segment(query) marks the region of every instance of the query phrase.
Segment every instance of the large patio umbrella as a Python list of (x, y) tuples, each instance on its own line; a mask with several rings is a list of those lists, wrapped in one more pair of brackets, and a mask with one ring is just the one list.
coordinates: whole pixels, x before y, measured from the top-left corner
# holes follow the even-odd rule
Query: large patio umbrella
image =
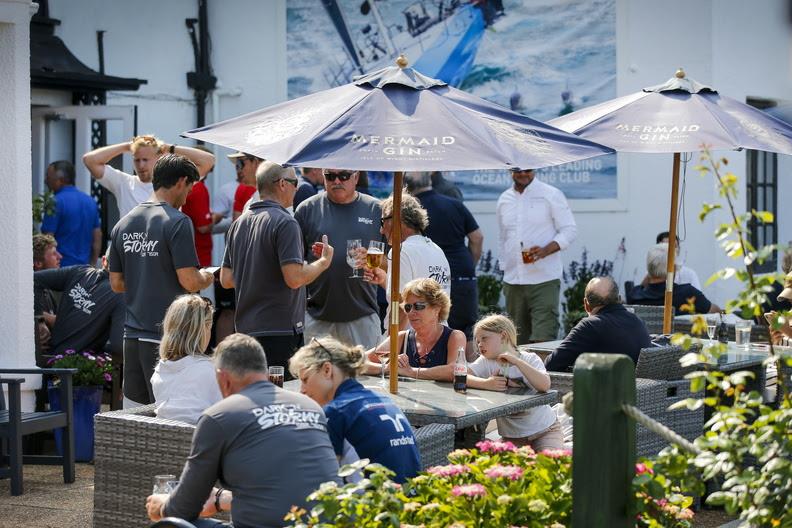
[(785, 123), (755, 108), (720, 94), (715, 90), (686, 77), (682, 69), (664, 84), (646, 88), (639, 92), (604, 102), (552, 120), (547, 123), (561, 129), (609, 146), (620, 152), (673, 153), (672, 189), (663, 330), (670, 334), (673, 315), (672, 296), (676, 242), (680, 152), (699, 151), (703, 145), (716, 150), (753, 149), (792, 155), (792, 127)]
[(212, 125), (186, 132), (183, 136), (228, 147), (264, 158), (285, 166), (296, 166), (377, 171), (394, 171), (393, 237), (391, 280), (390, 354), (391, 392), (397, 392), (397, 355), (402, 171), (428, 171), (488, 169), (536, 168), (560, 164), (613, 152), (613, 150), (531, 119), (427, 77), (408, 67), (405, 57), (399, 57), (396, 67), (388, 67), (357, 78), (354, 82), (289, 101)]

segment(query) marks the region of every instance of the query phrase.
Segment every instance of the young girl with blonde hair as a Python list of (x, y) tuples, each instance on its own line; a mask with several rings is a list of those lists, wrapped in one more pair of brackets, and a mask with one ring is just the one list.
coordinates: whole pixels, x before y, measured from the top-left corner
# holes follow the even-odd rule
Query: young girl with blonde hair
[(204, 353), (209, 343), (213, 318), (213, 308), (209, 300), (193, 294), (178, 296), (169, 307), (163, 321), (163, 336), (159, 348), (160, 360), (155, 369), (151, 379), (158, 417), (195, 424), (205, 409), (222, 399), (211, 358)]
[[(492, 314), (479, 320), (474, 327), (474, 338), (481, 355), (476, 361), (469, 365), (468, 385), (474, 388), (505, 391), (507, 387), (521, 387), (533, 392), (546, 392), (550, 387), (550, 379), (541, 360), (536, 354), (518, 350), (516, 345), (517, 333), (514, 324), (508, 317), (498, 314)], [(519, 446), (531, 446), (536, 452), (548, 449), (563, 449), (563, 435), (555, 413), (548, 404), (496, 419), (498, 431), (505, 441), (509, 441)]]

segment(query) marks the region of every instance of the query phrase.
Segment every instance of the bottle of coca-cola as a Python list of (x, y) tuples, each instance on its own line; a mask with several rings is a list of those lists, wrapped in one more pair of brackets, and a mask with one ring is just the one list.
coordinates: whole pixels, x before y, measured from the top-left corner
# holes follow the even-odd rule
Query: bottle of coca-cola
[(467, 385), (467, 365), (464, 348), (459, 347), (456, 361), (454, 365), (454, 390), (459, 393), (464, 394), (466, 393)]

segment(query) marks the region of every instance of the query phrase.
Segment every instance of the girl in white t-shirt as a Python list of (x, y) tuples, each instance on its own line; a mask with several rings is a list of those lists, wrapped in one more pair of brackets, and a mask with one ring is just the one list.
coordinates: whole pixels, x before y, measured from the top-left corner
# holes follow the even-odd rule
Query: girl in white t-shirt
[[(504, 391), (508, 387), (523, 388), (530, 392), (546, 392), (550, 387), (550, 379), (541, 360), (536, 354), (517, 350), (516, 344), (517, 336), (516, 329), (512, 321), (504, 315), (493, 314), (480, 319), (474, 327), (474, 337), (481, 355), (469, 367), (468, 385), (475, 388)], [(537, 452), (547, 449), (563, 449), (563, 435), (555, 413), (547, 404), (524, 411), (496, 419), (498, 431), (505, 441), (509, 441), (518, 446), (530, 446)]]

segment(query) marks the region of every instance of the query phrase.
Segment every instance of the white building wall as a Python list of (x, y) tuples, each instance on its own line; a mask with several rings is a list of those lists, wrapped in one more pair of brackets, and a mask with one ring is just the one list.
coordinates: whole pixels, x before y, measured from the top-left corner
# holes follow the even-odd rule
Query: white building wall
[[(3, 344), (0, 354), (0, 366), (7, 368), (35, 368), (35, 347), (33, 333), (33, 285), (31, 231), (31, 173), (30, 108), (29, 21), (37, 6), (28, 0), (0, 0), (0, 95), (0, 161), (0, 186), (3, 190), (4, 199), (0, 201), (0, 215), (3, 219), (3, 227), (0, 231), (0, 247), (4, 248), (3, 257), (0, 261), (0, 295), (6, 308), (0, 311), (0, 340)], [(28, 380), (23, 386), (23, 410), (32, 410), (34, 400), (32, 390), (40, 384), (40, 379), (23, 376)]]

